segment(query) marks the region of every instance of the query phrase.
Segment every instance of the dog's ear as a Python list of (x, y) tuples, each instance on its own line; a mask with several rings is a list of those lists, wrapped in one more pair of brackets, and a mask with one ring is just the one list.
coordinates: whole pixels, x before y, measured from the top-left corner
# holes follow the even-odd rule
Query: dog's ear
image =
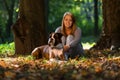
[(57, 34), (60, 39), (63, 35), (62, 33), (55, 33)]
[(53, 32), (50, 32), (48, 38), (50, 38), (52, 36)]

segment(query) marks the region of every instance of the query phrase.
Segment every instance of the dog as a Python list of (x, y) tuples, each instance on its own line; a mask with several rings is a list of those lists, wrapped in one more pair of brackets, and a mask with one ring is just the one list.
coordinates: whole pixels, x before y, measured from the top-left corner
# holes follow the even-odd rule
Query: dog
[(48, 60), (55, 58), (56, 59), (65, 60), (63, 49), (62, 38), (63, 35), (61, 33), (57, 33), (54, 32), (50, 33), (48, 41), (48, 44), (46, 45), (41, 46), (34, 49), (31, 54), (32, 54), (33, 57), (35, 57), (35, 59), (45, 58), (46, 59), (50, 59)]

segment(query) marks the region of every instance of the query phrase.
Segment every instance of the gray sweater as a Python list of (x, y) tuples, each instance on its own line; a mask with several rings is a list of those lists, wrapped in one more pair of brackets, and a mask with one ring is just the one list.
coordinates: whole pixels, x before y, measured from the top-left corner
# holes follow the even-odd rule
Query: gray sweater
[[(69, 57), (73, 58), (78, 55), (81, 56), (79, 55), (83, 55), (83, 48), (81, 42), (81, 30), (78, 26), (73, 35), (74, 36), (73, 41), (72, 39), (69, 43), (70, 49), (67, 54), (70, 54), (67, 56), (71, 56)], [(59, 27), (54, 31), (60, 33), (61, 33), (61, 27)], [(64, 42), (64, 41), (63, 40), (63, 42)]]

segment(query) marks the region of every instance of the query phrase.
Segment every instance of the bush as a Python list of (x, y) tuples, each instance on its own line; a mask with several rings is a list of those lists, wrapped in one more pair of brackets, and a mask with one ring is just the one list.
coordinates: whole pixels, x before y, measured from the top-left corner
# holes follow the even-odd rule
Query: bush
[(11, 43), (0, 44), (0, 56), (3, 55), (13, 55), (15, 50), (14, 43), (15, 42), (11, 42)]

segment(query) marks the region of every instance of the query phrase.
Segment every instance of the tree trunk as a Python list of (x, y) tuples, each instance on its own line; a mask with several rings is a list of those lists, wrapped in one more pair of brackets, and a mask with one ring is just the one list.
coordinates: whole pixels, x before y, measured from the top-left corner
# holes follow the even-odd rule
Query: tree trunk
[(120, 48), (120, 4), (119, 6), (120, 0), (102, 0), (103, 6), (103, 21), (104, 19), (103, 24), (103, 28), (102, 33), (99, 40), (98, 41), (95, 46), (94, 46), (90, 49), (107, 49), (105, 48), (110, 49), (112, 50), (115, 49), (115, 50)]
[(98, 36), (98, 32), (99, 34), (98, 29), (98, 0), (94, 0), (94, 35), (97, 36)]
[(46, 30), (47, 26), (47, 16), (48, 18), (47, 14), (48, 0), (36, 0), (38, 1), (30, 0), (20, 0), (19, 13), (19, 17), (15, 24), (12, 26), (12, 30), (14, 34), (15, 48), (15, 54), (22, 54), (22, 55), (26, 54), (30, 54), (31, 52), (34, 48), (44, 44), (46, 44), (47, 40), (47, 34)]

